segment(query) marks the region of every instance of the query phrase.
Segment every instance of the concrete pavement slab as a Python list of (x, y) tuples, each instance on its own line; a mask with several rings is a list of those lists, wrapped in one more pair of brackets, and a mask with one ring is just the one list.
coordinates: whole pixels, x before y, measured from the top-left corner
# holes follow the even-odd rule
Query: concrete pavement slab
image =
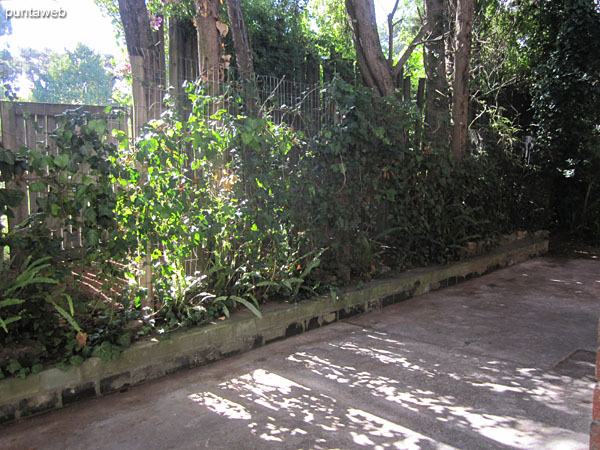
[(0, 448), (15, 449), (218, 449), (449, 448), (470, 449), (493, 448), (587, 448), (591, 406), (598, 317), (600, 313), (600, 265), (599, 261), (538, 258), (444, 290), (426, 294), (387, 308), (359, 316), (199, 368), (182, 371), (145, 385), (0, 427)]
[[(600, 313), (600, 261), (580, 259), (566, 259), (545, 257), (534, 259), (438, 292), (427, 294), (370, 314), (351, 319), (352, 323), (378, 330), (384, 330), (450, 348), (488, 355), (492, 354), (507, 360), (537, 365), (541, 367), (552, 367), (577, 350), (595, 351), (598, 331), (596, 322)], [(397, 321), (389, 321), (390, 316), (397, 317)]]

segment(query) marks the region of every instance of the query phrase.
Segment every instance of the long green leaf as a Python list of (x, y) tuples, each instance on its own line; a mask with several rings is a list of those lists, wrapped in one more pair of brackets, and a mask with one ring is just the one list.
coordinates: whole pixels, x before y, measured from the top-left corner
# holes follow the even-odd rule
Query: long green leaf
[(270, 286), (279, 287), (279, 283), (271, 281), (263, 281), (258, 283), (254, 286), (257, 287)]
[(38, 278), (33, 278), (19, 283), (6, 291), (5, 290), (5, 295), (9, 295), (17, 290), (22, 289), (28, 285), (37, 284), (58, 284), (57, 280), (45, 277), (36, 277)]
[(0, 316), (0, 328), (1, 326), (3, 330), (7, 333), (8, 333), (8, 329), (7, 328), (6, 323)]
[(258, 300), (252, 293), (248, 292), (244, 294), (250, 298), (257, 307), (258, 307), (259, 303)]
[(311, 271), (315, 268), (319, 266), (321, 261), (320, 258), (316, 257), (310, 262), (302, 273), (300, 277), (304, 279), (307, 275), (309, 275)]
[(257, 307), (247, 300), (237, 296), (231, 296), (230, 298), (235, 301), (243, 305), (250, 310), (253, 314), (259, 318), (263, 318), (261, 313)]
[(21, 318), (20, 314), (19, 316), (12, 316), (4, 320), (4, 323), (7, 325), (11, 323), (15, 322), (21, 319)]
[(64, 319), (78, 332), (82, 331), (80, 327), (73, 317), (66, 312), (63, 308), (47, 297), (46, 300), (50, 302)]
[(21, 299), (15, 298), (10, 298), (0, 301), (0, 308), (21, 304), (25, 302), (26, 301)]
[(0, 316), (0, 326), (7, 334), (8, 332), (8, 330), (7, 325), (11, 323), (15, 322), (21, 319), (21, 317), (19, 316), (12, 316), (6, 319), (2, 319)]
[(71, 316), (74, 316), (74, 310), (73, 301), (70, 295), (66, 293), (63, 293), (62, 296), (67, 300), (69, 307), (69, 309)]

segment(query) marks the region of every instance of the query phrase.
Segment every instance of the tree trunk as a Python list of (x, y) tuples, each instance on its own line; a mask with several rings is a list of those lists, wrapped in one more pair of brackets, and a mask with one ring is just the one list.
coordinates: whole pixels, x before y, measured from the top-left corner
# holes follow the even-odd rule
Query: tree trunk
[(240, 79), (243, 84), (243, 94), (246, 107), (249, 115), (254, 115), (257, 109), (257, 104), (255, 94), (255, 89), (253, 89), (254, 73), (252, 50), (246, 28), (240, 3), (240, 0), (227, 0), (227, 10), (230, 24), (236, 59), (236, 63), (238, 70)]
[(450, 117), (448, 83), (446, 75), (445, 58), (446, 51), (444, 39), (445, 32), (444, 23), (444, 12), (442, 0), (425, 0), (427, 40), (424, 46), (424, 63), (426, 75), (424, 140), (429, 145), (436, 149), (443, 149), (448, 147), (450, 139), (449, 121)]
[[(125, 33), (126, 42), (132, 70), (132, 78), (134, 129), (135, 136), (139, 135), (141, 129), (150, 119), (159, 117), (162, 104), (161, 95), (165, 80), (164, 41), (164, 34), (153, 34), (144, 0), (118, 0), (120, 17)], [(147, 296), (143, 303), (144, 306), (154, 307), (152, 260), (150, 254), (152, 245), (148, 241), (144, 248), (140, 250), (145, 256), (142, 261), (142, 276), (139, 283), (147, 289)], [(146, 169), (138, 162), (138, 169), (142, 174)], [(142, 176), (139, 183), (144, 183)]]
[(153, 77), (146, 79), (150, 80), (149, 89), (149, 112), (150, 118), (159, 118), (164, 109), (164, 97), (166, 93), (167, 80), (165, 42), (165, 34), (164, 21), (161, 22), (157, 30), (152, 30), (151, 35), (153, 42), (152, 50), (149, 54), (148, 60), (146, 66), (151, 65), (148, 70), (147, 76)]
[(390, 66), (384, 57), (377, 30), (373, 0), (346, 0), (346, 7), (349, 17), (352, 30), (357, 57), (362, 75), (367, 86), (371, 87), (374, 91), (381, 95), (393, 95), (395, 88), (394, 80)]
[(236, 63), (238, 68), (240, 79), (249, 81), (253, 78), (254, 74), (252, 51), (247, 32), (240, 3), (240, 0), (227, 0), (227, 8), (236, 58)]
[[(118, 0), (120, 16), (125, 33), (126, 43), (130, 59), (134, 89), (134, 121), (138, 130), (151, 118), (158, 118), (162, 110), (162, 97), (166, 80), (164, 41), (164, 30), (161, 25), (158, 31), (152, 31), (144, 0)], [(143, 85), (143, 89), (136, 89), (136, 83)]]
[(120, 17), (125, 32), (126, 44), (129, 55), (143, 56), (143, 50), (153, 47), (154, 42), (147, 11), (144, 0), (118, 0)]
[(468, 112), (469, 96), (469, 67), (472, 33), (472, 24), (474, 9), (474, 0), (458, 0), (456, 14), (456, 48), (454, 60), (453, 116), (454, 123), (452, 141), (453, 150), (455, 158), (462, 159), (466, 153), (467, 141)]
[(193, 81), (197, 78), (198, 60), (197, 52), (198, 52), (197, 36), (192, 21), (175, 18), (169, 18), (168, 28), (169, 40), (169, 85), (174, 87), (176, 96), (185, 103), (185, 94), (182, 87), (183, 81)]
[(195, 0), (196, 6), (196, 22), (198, 46), (199, 75), (203, 81), (209, 83), (211, 95), (217, 95), (219, 83), (223, 80), (224, 76), (221, 65), (222, 47), (221, 33), (225, 26), (220, 20), (221, 16), (221, 4), (220, 0)]

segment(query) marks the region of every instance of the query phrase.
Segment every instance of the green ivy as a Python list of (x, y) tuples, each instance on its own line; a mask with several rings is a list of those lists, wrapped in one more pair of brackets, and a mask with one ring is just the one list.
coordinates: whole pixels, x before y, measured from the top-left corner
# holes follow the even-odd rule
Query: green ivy
[[(59, 150), (53, 155), (30, 148), (17, 156), (12, 152), (0, 153), (3, 179), (10, 180), (27, 168), (37, 177), (28, 188), (40, 193), (36, 211), (22, 227), (1, 237), (15, 255), (27, 255), (27, 261), (53, 261), (34, 274), (56, 280), (57, 287), (49, 296), (41, 279), (29, 285), (22, 302), (0, 303), (0, 316), (9, 332), (0, 331), (0, 344), (8, 348), (26, 342), (28, 351), (16, 358), (0, 361), (0, 371), (24, 376), (43, 361), (58, 362), (60, 366), (77, 365), (90, 355), (112, 360), (133, 341), (149, 333), (163, 334), (228, 316), (241, 307), (260, 317), (260, 305), (267, 301), (292, 301), (319, 293), (329, 293), (335, 299), (338, 286), (370, 278), (388, 269), (447, 262), (462, 257), (471, 241), (484, 240), (518, 230), (535, 230), (546, 226), (547, 191), (540, 188), (540, 173), (532, 167), (524, 166), (502, 148), (488, 145), (482, 152), (461, 162), (418, 146), (417, 113), (410, 104), (375, 96), (368, 90), (336, 82), (327, 87), (339, 116), (312, 139), (286, 125), (275, 124), (269, 117), (248, 117), (218, 108), (239, 103), (235, 97), (210, 98), (200, 84), (187, 86), (192, 106), (185, 117), (173, 103), (159, 119), (149, 122), (133, 146), (124, 132), (113, 132), (120, 145), (110, 144), (106, 120), (77, 109), (64, 114), (52, 136)], [(76, 289), (80, 268), (94, 269), (106, 282), (102, 288), (117, 287), (109, 302), (92, 299)], [(64, 252), (55, 227), (64, 226), (67, 239), (71, 230), (83, 229), (83, 252)], [(141, 306), (147, 291), (137, 283), (142, 262), (151, 264), (154, 298), (149, 308)], [(0, 211), (9, 209), (18, 199), (4, 200), (0, 194)], [(0, 273), (0, 281), (18, 279)]]

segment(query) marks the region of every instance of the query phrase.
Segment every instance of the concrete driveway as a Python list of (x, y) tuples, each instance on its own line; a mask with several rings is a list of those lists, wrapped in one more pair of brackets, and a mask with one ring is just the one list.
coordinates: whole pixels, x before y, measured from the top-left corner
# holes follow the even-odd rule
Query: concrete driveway
[(177, 449), (200, 448), (219, 449), (450, 448), (469, 449), (506, 448), (585, 449), (588, 443), (600, 303), (600, 262), (595, 260), (539, 258), (439, 291), (430, 293), (384, 309), (350, 319), (199, 368), (187, 370), (147, 384), (0, 428), (0, 449)]

